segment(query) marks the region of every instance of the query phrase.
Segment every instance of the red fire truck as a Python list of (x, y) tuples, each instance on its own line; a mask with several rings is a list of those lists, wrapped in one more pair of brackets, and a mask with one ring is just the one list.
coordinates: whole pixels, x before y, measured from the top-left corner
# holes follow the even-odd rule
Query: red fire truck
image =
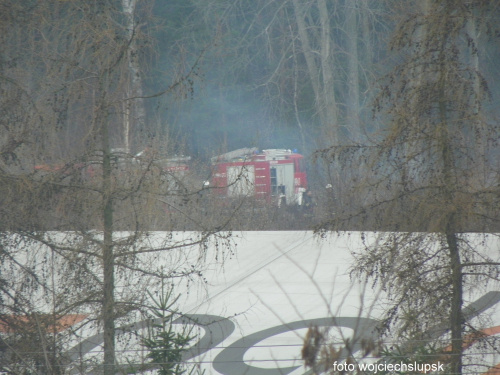
[[(111, 149), (111, 160), (114, 176), (115, 177), (119, 176), (123, 177), (133, 175), (137, 171), (136, 175), (143, 176), (143, 170), (148, 167), (151, 173), (158, 172), (160, 177), (165, 181), (168, 181), (170, 186), (176, 188), (180, 185), (189, 172), (189, 163), (191, 157), (182, 156), (166, 157), (155, 155), (147, 150), (144, 150), (135, 155), (131, 155), (122, 149)], [(34, 170), (41, 173), (50, 173), (64, 177), (79, 175), (89, 182), (102, 175), (102, 152), (97, 152), (85, 161), (71, 162), (64, 164), (43, 164), (34, 166)]]
[(258, 200), (267, 203), (276, 204), (280, 206), (284, 204), (291, 205), (301, 205), (303, 192), (307, 190), (307, 178), (303, 162), (303, 155), (284, 149), (270, 149), (259, 152), (257, 148), (243, 148), (217, 156), (212, 158), (212, 178), (210, 184), (216, 193), (228, 198), (245, 196), (254, 197)]

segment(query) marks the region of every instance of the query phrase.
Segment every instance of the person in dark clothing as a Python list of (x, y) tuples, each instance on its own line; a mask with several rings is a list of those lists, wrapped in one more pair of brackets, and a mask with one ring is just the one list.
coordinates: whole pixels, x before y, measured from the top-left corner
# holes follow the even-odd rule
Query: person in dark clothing
[(315, 203), (313, 196), (312, 191), (308, 189), (303, 194), (302, 205), (303, 203), (303, 209), (305, 213), (312, 213)]

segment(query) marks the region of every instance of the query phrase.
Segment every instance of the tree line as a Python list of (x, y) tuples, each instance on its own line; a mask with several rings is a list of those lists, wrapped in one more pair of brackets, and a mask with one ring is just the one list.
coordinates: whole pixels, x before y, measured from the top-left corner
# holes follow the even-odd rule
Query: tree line
[[(369, 244), (352, 269), (353, 275), (385, 284), (388, 291), (385, 331), (416, 339), (436, 317), (450, 325), (451, 373), (464, 373), (463, 336), (475, 329), (466, 325), (462, 313), (466, 291), (488, 280), (498, 281), (497, 253), (479, 255), (463, 233), (470, 231), (489, 233), (498, 231), (499, 206), (497, 80), (498, 6), (494, 1), (430, 0), (405, 3), (336, 0), (178, 1), (121, 0), (21, 2), (2, 0), (0, 75), (0, 199), (2, 320), (11, 325), (24, 325), (14, 317), (32, 316), (34, 327), (53, 327), (65, 315), (94, 311), (93, 321), (101, 323), (104, 338), (103, 373), (116, 372), (115, 324), (148, 309), (142, 288), (157, 286), (166, 280), (201, 276), (202, 265), (149, 270), (153, 258), (195, 245), (202, 251), (210, 240), (229, 247), (230, 239), (224, 229), (267, 229), (280, 222), (280, 229), (294, 228), (295, 216), (263, 212), (245, 200), (224, 208), (204, 198), (201, 177), (165, 172), (166, 156), (185, 153), (212, 155), (238, 146), (286, 147), (297, 144), (317, 161), (310, 166), (321, 202), (314, 223), (318, 231), (370, 230), (383, 231), (377, 244)], [(56, 334), (45, 336), (27, 330), (42, 342), (44, 357), (35, 359), (21, 353), (23, 334), (2, 342), (17, 362), (22, 357), (24, 369), (40, 362), (43, 369), (31, 373), (56, 373), (54, 363), (64, 363)], [(116, 283), (129, 270), (144, 276), (145, 283), (129, 294), (117, 293)], [(186, 241), (169, 235), (145, 247), (151, 231), (180, 229), (196, 230), (197, 236)], [(64, 239), (47, 231), (65, 232)], [(328, 182), (333, 190), (321, 190)]]

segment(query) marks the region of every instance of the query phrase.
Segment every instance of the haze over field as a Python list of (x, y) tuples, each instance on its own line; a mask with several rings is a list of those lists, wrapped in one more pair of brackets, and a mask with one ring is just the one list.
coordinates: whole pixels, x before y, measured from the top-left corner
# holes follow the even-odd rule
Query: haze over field
[[(325, 237), (355, 233), (361, 244), (343, 270), (355, 285), (366, 283), (385, 292), (377, 339), (396, 338), (390, 346), (374, 340), (363, 341), (363, 351), (385, 361), (429, 362), (438, 357), (450, 374), (486, 372), (470, 365), (469, 344), (478, 342), (491, 349), (474, 352), (491, 366), (497, 352), (496, 327), (480, 319), (497, 318), (487, 313), (472, 321), (477, 286), (494, 293), (500, 276), (497, 235), (500, 231), (499, 25), (500, 3), (492, 0), (417, 0), (413, 1), (323, 0), (54, 0), (36, 1), (0, 0), (0, 328), (0, 373), (17, 374), (115, 373), (125, 365), (118, 355), (122, 326), (137, 320), (159, 319), (136, 344), (148, 359), (137, 372), (148, 373), (155, 362), (160, 374), (181, 375), (190, 338), (186, 331), (174, 330), (174, 313), (187, 313), (177, 294), (189, 295), (185, 285), (204, 281), (207, 264), (219, 275), (239, 256), (238, 230), (260, 239), (262, 249), (270, 246), (264, 231), (285, 231), (279, 241), (287, 242), (299, 235)], [(357, 360), (347, 339), (338, 341), (321, 328), (309, 327), (300, 356), (293, 357), (311, 372), (339, 372), (334, 359)], [(94, 331), (102, 344), (102, 353), (73, 368), (65, 348), (78, 339), (78, 333), (63, 329), (73, 318)], [(294, 280), (288, 265), (278, 271), (285, 284)], [(241, 365), (241, 374), (257, 371)], [(210, 364), (220, 374), (230, 371)], [(154, 261), (161, 257), (170, 259), (165, 264)]]

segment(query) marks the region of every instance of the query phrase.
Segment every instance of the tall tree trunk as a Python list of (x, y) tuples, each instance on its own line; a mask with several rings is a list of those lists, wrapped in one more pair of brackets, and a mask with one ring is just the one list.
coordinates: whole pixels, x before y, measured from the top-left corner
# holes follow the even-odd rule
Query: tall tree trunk
[(459, 250), (457, 238), (457, 234), (450, 227), (450, 232), (446, 234), (447, 244), (449, 249), (452, 286), (452, 294), (450, 318), (450, 324), (452, 345), (451, 349), (451, 374), (462, 374), (462, 357), (463, 339), (462, 335), (463, 325), (463, 316), (462, 312), (463, 298), (463, 280), (461, 260)]
[(357, 4), (357, 0), (351, 0), (346, 3), (346, 8), (345, 12), (346, 16), (346, 28), (348, 52), (348, 60), (347, 67), (348, 71), (347, 88), (348, 95), (347, 102), (347, 119), (346, 123), (351, 133), (358, 133), (360, 127), (359, 108), (359, 76), (358, 71), (359, 67), (358, 48), (358, 24), (357, 15), (358, 11)]
[(468, 38), (470, 38), (469, 45), (470, 43), (470, 65), (474, 72), (472, 79), (473, 81), (473, 88), (474, 96), (473, 100), (471, 104), (473, 109), (473, 115), (476, 116), (479, 114), (480, 104), (480, 92), (481, 90), (480, 85), (481, 85), (478, 74), (479, 70), (479, 58), (478, 53), (479, 45), (478, 47), (479, 39), (478, 32), (476, 28), (476, 24), (475, 19), (471, 17), (471, 18), (466, 21), (466, 30)]
[(114, 276), (113, 222), (113, 217), (112, 176), (111, 153), (109, 130), (109, 121), (106, 103), (107, 99), (106, 94), (106, 90), (108, 87), (108, 75), (106, 72), (101, 79), (100, 89), (101, 93), (98, 116), (102, 146), (102, 205), (103, 233), (102, 253), (103, 261), (103, 291), (102, 312), (104, 347), (104, 375), (115, 375), (115, 327)]
[(321, 48), (320, 53), (322, 77), (322, 89), (321, 96), (317, 98), (320, 108), (323, 113), (322, 125), (327, 130), (327, 134), (330, 135), (330, 140), (331, 144), (339, 144), (339, 126), (336, 99), (333, 66), (334, 68), (329, 14), (327, 5), (325, 0), (317, 0), (318, 8), (320, 16), (321, 34), (320, 44)]
[[(145, 134), (146, 130), (145, 121), (145, 111), (143, 95), (142, 82), (140, 72), (139, 57), (136, 40), (136, 34), (137, 30), (134, 16), (137, 3), (137, 0), (122, 0), (122, 6), (123, 12), (126, 18), (126, 25), (127, 37), (129, 44), (127, 52), (128, 64), (130, 79), (129, 88), (127, 94), (129, 97), (126, 101), (125, 117), (124, 122), (124, 136), (125, 148), (130, 152), (130, 134), (131, 130), (138, 134)], [(129, 121), (132, 115), (133, 121)], [(147, 139), (148, 143), (151, 140)], [(137, 139), (135, 144), (138, 144)]]
[[(320, 46), (320, 60), (317, 64), (315, 57), (316, 52), (312, 48), (311, 43), (306, 22), (307, 9), (299, 0), (293, 0), (294, 11), (300, 40), (315, 98), (315, 103), (320, 120), (329, 144), (338, 144), (339, 140), (337, 105), (335, 95), (335, 90), (333, 68), (333, 61), (331, 49), (330, 23), (328, 10), (325, 0), (317, 0), (317, 5), (320, 16), (321, 31), (320, 35), (320, 39), (317, 44)], [(312, 3), (307, 5), (312, 6)]]
[(365, 63), (369, 68), (372, 64), (374, 56), (373, 47), (372, 37), (373, 31), (370, 25), (370, 17), (373, 12), (370, 6), (370, 0), (362, 0), (360, 3), (361, 9), (360, 14), (361, 20), (360, 18), (362, 36), (363, 42), (363, 48), (362, 50), (363, 60)]
[(307, 150), (305, 137), (304, 133), (304, 129), (302, 123), (298, 106), (298, 102), (299, 92), (298, 87), (299, 77), (298, 62), (296, 49), (295, 42), (295, 38), (293, 32), (291, 32), (292, 36), (292, 48), (293, 64), (294, 68), (293, 73), (294, 84), (293, 99), (294, 112), (297, 124), (298, 125), (301, 138), (301, 150)]
[(452, 343), (451, 348), (451, 373), (458, 375), (462, 373), (462, 362), (463, 340), (462, 334), (463, 326), (463, 316), (462, 312), (463, 298), (463, 280), (461, 260), (457, 238), (457, 219), (454, 204), (454, 193), (453, 188), (457, 183), (454, 179), (455, 166), (453, 152), (450, 144), (449, 127), (447, 115), (446, 78), (447, 74), (444, 53), (446, 38), (443, 38), (441, 49), (440, 64), (439, 99), (439, 128), (438, 132), (439, 136), (438, 141), (440, 143), (442, 160), (443, 176), (443, 189), (445, 204), (448, 212), (444, 229), (450, 258), (451, 284), (450, 326)]
[(305, 11), (304, 7), (300, 4), (299, 0), (293, 0), (294, 11), (297, 24), (298, 32), (302, 47), (302, 50), (305, 58), (308, 71), (315, 97), (316, 101), (319, 96), (320, 92), (319, 71), (314, 58), (314, 53), (311, 47), (307, 31), (307, 27), (305, 21)]

